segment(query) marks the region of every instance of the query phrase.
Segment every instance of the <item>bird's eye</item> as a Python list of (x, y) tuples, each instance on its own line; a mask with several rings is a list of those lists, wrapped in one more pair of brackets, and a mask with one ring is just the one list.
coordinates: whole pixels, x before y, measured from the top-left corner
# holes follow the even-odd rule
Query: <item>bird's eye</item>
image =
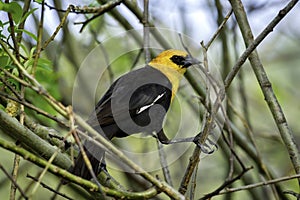
[(182, 66), (184, 65), (185, 58), (181, 56), (175, 55), (173, 56), (169, 59), (173, 60), (171, 61), (180, 66)]

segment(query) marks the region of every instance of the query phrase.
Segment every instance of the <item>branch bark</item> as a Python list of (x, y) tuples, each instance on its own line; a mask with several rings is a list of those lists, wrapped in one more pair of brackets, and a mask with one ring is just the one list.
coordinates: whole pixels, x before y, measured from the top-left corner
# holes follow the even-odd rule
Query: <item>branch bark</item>
[[(254, 50), (249, 56), (249, 60), (260, 86), (266, 101), (270, 110), (272, 114), (278, 129), (287, 149), (294, 168), (296, 173), (299, 174), (300, 172), (300, 157), (299, 151), (297, 146), (292, 132), (288, 124), (282, 109), (273, 90), (270, 82), (256, 50)], [(247, 16), (242, 3), (241, 0), (230, 0), (235, 16), (239, 26), (246, 46), (249, 47), (254, 41), (252, 32), (248, 21)], [(299, 0), (292, 0), (289, 5), (291, 4), (295, 5)], [(282, 9), (279, 14), (283, 12)], [(300, 184), (300, 179), (298, 179), (298, 180)]]
[[(23, 146), (32, 151), (35, 152), (40, 156), (46, 159), (48, 159), (58, 150), (55, 147), (50, 145), (50, 144), (43, 140), (29, 129), (25, 127), (21, 124), (14, 118), (13, 118), (6, 113), (2, 110), (0, 108), (0, 126), (1, 130), (7, 133), (7, 135), (19, 141)], [(67, 169), (70, 166), (71, 162), (67, 155), (62, 154), (58, 154), (53, 162), (57, 163), (61, 163), (60, 167)]]

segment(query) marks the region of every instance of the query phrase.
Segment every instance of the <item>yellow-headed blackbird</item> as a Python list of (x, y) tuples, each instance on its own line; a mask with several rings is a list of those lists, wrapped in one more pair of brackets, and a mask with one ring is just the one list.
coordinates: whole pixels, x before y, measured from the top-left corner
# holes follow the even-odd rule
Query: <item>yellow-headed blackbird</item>
[[(110, 140), (114, 137), (125, 137), (132, 134), (141, 132), (152, 135), (156, 132), (156, 136), (163, 144), (173, 143), (166, 136), (163, 131), (163, 120), (178, 89), (181, 78), (186, 71), (188, 67), (199, 62), (184, 51), (176, 50), (166, 50), (161, 53), (144, 67), (130, 72), (122, 76), (115, 81), (97, 104), (94, 111), (87, 121), (92, 127), (105, 137)], [(100, 163), (104, 160), (104, 150), (97, 146), (92, 142), (86, 141), (84, 145), (86, 153), (91, 163), (94, 172), (97, 174), (101, 171)], [(92, 177), (83, 159), (82, 154), (79, 154), (74, 165), (70, 170), (74, 174), (86, 179), (91, 179)]]

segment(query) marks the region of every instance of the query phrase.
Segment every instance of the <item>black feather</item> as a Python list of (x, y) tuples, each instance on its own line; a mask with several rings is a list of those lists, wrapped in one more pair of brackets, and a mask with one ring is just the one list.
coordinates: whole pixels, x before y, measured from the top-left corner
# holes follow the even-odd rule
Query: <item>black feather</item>
[[(146, 67), (130, 72), (122, 76), (113, 83), (97, 104), (94, 111), (90, 116), (87, 122), (101, 134), (110, 140), (114, 137), (124, 137), (136, 133), (144, 132), (145, 133), (152, 134), (153, 131), (158, 132), (162, 129), (163, 120), (171, 102), (172, 90), (171, 84), (167, 77), (158, 70), (147, 65)], [(96, 174), (98, 174), (100, 169), (99, 165), (104, 156), (104, 150), (97, 146), (91, 142), (86, 142), (84, 145), (93, 168)], [(70, 171), (86, 179), (90, 179), (91, 175), (88, 171), (81, 154), (77, 158), (74, 168), (73, 166)]]

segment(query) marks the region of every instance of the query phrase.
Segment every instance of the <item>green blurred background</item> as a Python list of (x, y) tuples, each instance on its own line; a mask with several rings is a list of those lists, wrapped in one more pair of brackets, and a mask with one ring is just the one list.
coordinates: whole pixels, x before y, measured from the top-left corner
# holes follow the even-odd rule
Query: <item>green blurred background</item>
[[(143, 26), (137, 18), (127, 6), (122, 4), (111, 11), (99, 17), (90, 23), (80, 32), (81, 25), (74, 23), (84, 21), (93, 15), (69, 14), (67, 22), (57, 36), (42, 53), (39, 61), (36, 77), (50, 93), (65, 105), (75, 105), (76, 111), (87, 117), (94, 105), (109, 86), (111, 81), (134, 68), (142, 67), (145, 62), (143, 53), (138, 57), (140, 52), (134, 49), (142, 46), (133, 39), (129, 40), (116, 36), (128, 30), (122, 25), (129, 24), (134, 29), (142, 30)], [(300, 16), (298, 4), (261, 44), (257, 50), (294, 135), (297, 143), (300, 144), (300, 127), (298, 122), (300, 115), (299, 93), (300, 57), (300, 32), (298, 27)], [(275, 177), (289, 176), (294, 173), (289, 157), (250, 65), (246, 62), (241, 71), (241, 77), (235, 79), (228, 95), (229, 100), (235, 112), (230, 111), (230, 119), (242, 133), (246, 132), (240, 117), (244, 118), (245, 104), (241, 96), (242, 89), (248, 104), (249, 122), (252, 127), (255, 141), (264, 163)], [(175, 33), (181, 33), (189, 37), (186, 41), (189, 48), (196, 57), (202, 58), (201, 41), (207, 43), (218, 27), (218, 12), (217, 5), (221, 4), (220, 11), (223, 17), (229, 12), (230, 6), (227, 1), (197, 1), (193, 0), (179, 1), (165, 1), (151, 0), (149, 6), (150, 21), (158, 28), (168, 28), (167, 34), (163, 34), (173, 48), (180, 46), (180, 42)], [(177, 124), (182, 122), (183, 131), (179, 132), (179, 136), (192, 136), (201, 130), (201, 107), (198, 98), (185, 79), (181, 85), (181, 89), (177, 99), (174, 103), (165, 123), (167, 132), (169, 137), (177, 137), (173, 133), (177, 131)], [(234, 65), (237, 58), (245, 48), (238, 28), (232, 15), (223, 31), (221, 36), (216, 39), (208, 51), (210, 66), (219, 70), (222, 77)], [(198, 172), (196, 198), (199, 198), (215, 189), (223, 183), (228, 173), (229, 162), (224, 150), (220, 148), (211, 155), (205, 156), (200, 162)], [(258, 35), (285, 4), (287, 1), (244, 0), (244, 4), (254, 35)], [(25, 28), (29, 33), (23, 34), (22, 53), (28, 57), (32, 56), (36, 46), (36, 37), (41, 14), (41, 4), (31, 1), (30, 10), (34, 10), (28, 17), (25, 24)], [(171, 162), (170, 167), (171, 174), (175, 188), (178, 188), (189, 158), (194, 148), (192, 145), (169, 147), (168, 153), (176, 159)], [(144, 140), (144, 135), (139, 135), (128, 138), (113, 140), (121, 148), (138, 152), (148, 151), (156, 148), (156, 141), (149, 136)], [(47, 40), (53, 33), (60, 22), (64, 12), (59, 12), (46, 6), (44, 14), (45, 22), (43, 28), (43, 40)], [(212, 199), (254, 199), (259, 196), (262, 200), (271, 189), (267, 186), (253, 190), (238, 192), (229, 195), (217, 196)], [(32, 183), (27, 174), (34, 176), (42, 169), (22, 159), (18, 182), (25, 189)], [(240, 146), (236, 145), (236, 151), (246, 166), (255, 166), (246, 174), (252, 183), (264, 181), (254, 162), (243, 150)], [(142, 190), (142, 187), (136, 185), (129, 175), (116, 170), (113, 163), (108, 162), (108, 169), (113, 177), (132, 190)], [(35, 105), (53, 114), (58, 114), (36, 94), (30, 90), (26, 90), (26, 98)], [(99, 6), (97, 1), (45, 1), (57, 8), (66, 9), (69, 3), (80, 6)], [(26, 113), (40, 123), (58, 130), (63, 135), (68, 133), (54, 122), (26, 109)], [(12, 169), (14, 154), (0, 148), (0, 163), (9, 173)], [(0, 199), (9, 199), (10, 182), (4, 174), (0, 171)], [(8, 19), (6, 11), (0, 11), (0, 31), (2, 38), (9, 39)], [(89, 79), (97, 69), (104, 69), (96, 91), (84, 90), (85, 84), (94, 85), (97, 80)], [(32, 199), (50, 199), (52, 195), (47, 189), (40, 187)], [(60, 182), (58, 178), (48, 173), (43, 181), (54, 188)], [(64, 186), (61, 191), (76, 199), (81, 199), (79, 192), (70, 187)], [(297, 180), (279, 183), (284, 190), (297, 190)], [(102, 55), (94, 61), (86, 60), (95, 48), (102, 49)], [(139, 10), (143, 10), (143, 1), (129, 1)], [(83, 82), (78, 81), (78, 73), (79, 69), (85, 69)], [(82, 84), (83, 89), (74, 94), (74, 87)], [(6, 67), (2, 51), (0, 67)], [(244, 185), (244, 181), (236, 181), (232, 187)], [(224, 64), (224, 45), (229, 58)], [(119, 52), (124, 48), (128, 48), (128, 52), (121, 56)], [(8, 140), (12, 140), (0, 131), (0, 137)], [(155, 170), (151, 172), (163, 177), (160, 170)], [(19, 5), (24, 6), (24, 1), (16, 1)], [(147, 159), (142, 164), (148, 166)], [(296, 199), (287, 195), (286, 199)], [(166, 199), (162, 193), (159, 198)], [(30, 67), (30, 62), (25, 63)], [(117, 18), (119, 13), (121, 20)], [(111, 63), (109, 69), (107, 63)], [(268, 198), (274, 198), (271, 194)], [(191, 107), (192, 103), (196, 108)]]

